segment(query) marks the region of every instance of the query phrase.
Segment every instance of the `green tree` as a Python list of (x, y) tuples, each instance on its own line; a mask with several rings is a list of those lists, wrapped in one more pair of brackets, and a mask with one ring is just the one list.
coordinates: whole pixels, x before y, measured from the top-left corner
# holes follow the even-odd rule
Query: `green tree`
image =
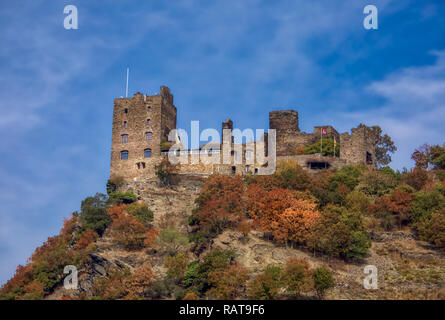
[(95, 231), (100, 235), (102, 235), (107, 226), (111, 223), (111, 219), (107, 213), (107, 196), (103, 194), (97, 193), (92, 197), (88, 197), (84, 199), (81, 203), (80, 221), (82, 222), (82, 226), (86, 229), (91, 229)]
[(315, 270), (313, 275), (314, 287), (316, 291), (319, 298), (322, 299), (324, 296), (326, 291), (331, 288), (334, 287), (334, 281), (332, 272), (327, 268), (323, 266), (321, 267), (320, 267)]
[(397, 148), (391, 138), (388, 134), (383, 134), (382, 129), (378, 126), (373, 126), (369, 127), (363, 124), (359, 124), (358, 128), (364, 127), (368, 132), (368, 134), (371, 138), (375, 146), (375, 162), (377, 167), (384, 166), (390, 163), (392, 159), (391, 156), (397, 149)]
[(110, 205), (129, 204), (134, 202), (138, 200), (138, 196), (131, 191), (128, 191), (123, 193), (121, 192), (114, 192), (110, 193), (108, 202)]
[(321, 152), (323, 156), (340, 156), (340, 145), (341, 144), (337, 143), (334, 151), (334, 140), (330, 138), (324, 138), (322, 142), (321, 139), (317, 140), (315, 143), (311, 144), (307, 144), (305, 147), (304, 153), (307, 154), (313, 154), (320, 153), (321, 150)]
[(304, 293), (311, 291), (313, 287), (312, 271), (311, 270), (308, 263), (305, 260), (301, 259), (292, 258), (287, 261), (285, 267), (281, 273), (281, 283), (285, 288), (287, 293), (293, 296), (297, 297)]

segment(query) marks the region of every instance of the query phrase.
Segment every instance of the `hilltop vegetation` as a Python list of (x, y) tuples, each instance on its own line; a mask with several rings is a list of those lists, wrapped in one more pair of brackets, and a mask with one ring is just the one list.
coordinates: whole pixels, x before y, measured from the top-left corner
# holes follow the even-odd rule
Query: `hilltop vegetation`
[[(445, 262), (441, 253), (445, 248), (445, 148), (440, 146), (424, 146), (412, 153), (417, 166), (410, 171), (396, 172), (387, 166), (374, 171), (363, 167), (347, 166), (337, 171), (320, 170), (317, 174), (311, 175), (291, 161), (282, 161), (272, 176), (231, 176), (212, 175), (205, 182), (196, 198), (194, 208), (183, 208), (183, 218), (156, 217), (156, 212), (131, 191), (123, 190), (124, 181), (116, 179), (107, 183), (107, 195), (97, 194), (82, 201), (80, 210), (65, 221), (59, 235), (50, 238), (34, 252), (25, 266), (19, 266), (14, 276), (0, 290), (0, 299), (33, 299), (52, 298), (62, 285), (64, 276), (63, 270), (66, 265), (75, 265), (91, 283), (91, 287), (62, 295), (70, 299), (281, 299), (305, 298), (309, 299), (336, 298), (337, 288), (345, 282), (343, 269), (359, 270), (361, 262), (371, 257), (372, 261), (386, 258), (392, 264), (382, 279), (396, 286), (409, 288), (406, 295), (400, 294), (398, 298), (445, 298), (442, 288)], [(244, 263), (249, 257), (242, 257), (232, 247), (247, 248), (250, 241), (288, 255), (256, 268)], [(115, 263), (100, 275), (89, 276), (91, 267), (98, 258), (103, 259), (116, 253), (131, 257), (131, 263)], [(429, 243), (428, 259), (413, 257), (400, 251), (403, 246), (417, 245), (420, 240)], [(388, 235), (415, 239), (408, 243), (400, 243), (399, 249), (376, 239)], [(163, 174), (160, 190), (174, 188), (173, 178)], [(415, 287), (421, 285), (431, 289), (424, 295)], [(380, 298), (397, 298), (385, 291)], [(226, 235), (238, 235), (229, 242)], [(347, 284), (351, 290), (360, 290)], [(221, 243), (228, 248), (217, 247)]]

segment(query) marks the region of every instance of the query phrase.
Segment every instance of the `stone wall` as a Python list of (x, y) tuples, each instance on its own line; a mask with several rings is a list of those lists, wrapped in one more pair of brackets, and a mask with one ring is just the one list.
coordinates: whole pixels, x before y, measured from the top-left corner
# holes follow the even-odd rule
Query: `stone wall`
[(342, 133), (340, 136), (340, 157), (346, 160), (346, 163), (350, 165), (364, 165), (372, 167), (375, 167), (375, 154), (374, 150), (375, 146), (365, 127), (361, 126), (351, 129), (351, 134), (347, 133)]

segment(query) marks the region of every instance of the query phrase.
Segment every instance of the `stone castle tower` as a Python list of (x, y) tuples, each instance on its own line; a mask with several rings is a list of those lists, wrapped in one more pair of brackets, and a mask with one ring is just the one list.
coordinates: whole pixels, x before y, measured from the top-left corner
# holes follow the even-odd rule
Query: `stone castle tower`
[(114, 104), (112, 134), (110, 177), (120, 176), (131, 178), (154, 175), (154, 166), (161, 161), (161, 145), (167, 141), (170, 130), (176, 129), (177, 114), (177, 110), (173, 103), (173, 96), (170, 92), (169, 88), (162, 86), (159, 94), (148, 96), (142, 94), (138, 92), (133, 97), (115, 99)]

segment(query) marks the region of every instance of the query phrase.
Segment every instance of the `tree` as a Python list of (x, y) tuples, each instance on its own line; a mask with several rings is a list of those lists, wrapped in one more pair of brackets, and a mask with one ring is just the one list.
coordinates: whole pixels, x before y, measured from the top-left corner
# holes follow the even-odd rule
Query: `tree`
[(440, 169), (445, 169), (445, 143), (443, 147), (439, 145), (434, 145), (432, 146), (428, 144), (424, 144), (414, 151), (412, 155), (411, 154), (411, 159), (415, 161), (416, 168), (426, 169), (431, 168), (439, 170)]
[(184, 248), (188, 243), (188, 237), (180, 233), (172, 226), (168, 228), (161, 230), (158, 236), (155, 241), (155, 243), (161, 250), (166, 252), (166, 253), (171, 255), (176, 253), (180, 249), (186, 249)]
[(306, 145), (305, 148), (304, 153), (307, 154), (313, 154), (320, 153), (321, 150), (321, 152), (323, 156), (340, 156), (340, 145), (341, 144), (337, 143), (334, 150), (334, 140), (331, 138), (324, 138), (323, 141), (319, 140), (318, 139), (315, 143)]
[(428, 173), (426, 170), (419, 167), (415, 167), (409, 172), (405, 173), (402, 177), (402, 181), (412, 187), (416, 190), (420, 190), (428, 183), (429, 179)]
[(282, 242), (286, 241), (290, 241), (294, 243), (305, 244), (307, 243), (311, 236), (313, 231), (313, 227), (320, 217), (320, 213), (316, 209), (317, 205), (314, 203), (307, 200), (295, 199), (289, 208), (285, 209), (284, 212), (277, 212), (276, 218), (272, 226), (273, 230), (272, 233), (275, 239)]
[(324, 296), (326, 291), (331, 288), (334, 287), (334, 281), (332, 272), (327, 268), (323, 266), (316, 269), (313, 274), (314, 287), (316, 291), (319, 298), (322, 299)]
[(347, 259), (361, 259), (365, 257), (370, 246), (370, 241), (369, 236), (364, 227), (360, 213), (348, 211), (346, 208), (332, 205), (328, 205), (323, 210), (320, 218), (315, 226), (313, 235), (310, 244), (313, 248), (332, 256), (341, 257)]
[(258, 300), (271, 300), (276, 299), (279, 293), (280, 289), (280, 275), (282, 268), (277, 266), (269, 265), (263, 272), (257, 275), (248, 282), (247, 289), (248, 298)]
[(126, 209), (126, 205), (121, 205), (112, 207), (108, 211), (113, 220), (111, 227), (111, 234), (113, 238), (116, 243), (123, 246), (129, 250), (136, 250), (144, 247), (144, 243), (148, 229), (138, 220), (134, 216), (127, 214)]
[(391, 138), (388, 134), (383, 134), (382, 130), (379, 126), (375, 126), (369, 127), (363, 124), (359, 124), (358, 128), (362, 128), (364, 127), (367, 131), (367, 133), (371, 138), (375, 146), (374, 152), (375, 154), (375, 162), (377, 167), (383, 166), (389, 164), (391, 161), (391, 154), (398, 150)]
[(228, 227), (236, 228), (239, 222), (245, 218), (242, 196), (244, 192), (244, 185), (240, 176), (232, 177), (221, 175), (211, 175), (207, 180), (202, 188), (199, 196), (195, 201), (198, 206), (196, 216), (201, 230), (204, 234), (212, 236), (221, 232)]
[(281, 283), (285, 288), (287, 293), (293, 296), (297, 297), (304, 293), (310, 292), (312, 290), (313, 286), (312, 272), (308, 262), (302, 259), (292, 258), (285, 262), (286, 263), (285, 267), (282, 271), (281, 276)]
[(102, 234), (111, 221), (111, 220), (107, 213), (106, 206), (107, 200), (107, 196), (103, 194), (97, 193), (94, 197), (88, 197), (81, 202), (80, 220), (82, 224), (85, 229), (91, 229), (95, 231), (100, 235)]
[(129, 276), (124, 282), (129, 298), (136, 296), (143, 296), (155, 278), (154, 273), (152, 267), (150, 263), (144, 263), (134, 271), (134, 273)]
[(363, 173), (359, 179), (359, 183), (356, 189), (373, 198), (381, 196), (386, 194), (390, 192), (396, 187), (396, 182), (392, 176), (374, 170)]
[(168, 270), (167, 271), (167, 276), (172, 279), (177, 283), (181, 282), (187, 269), (189, 259), (182, 253), (180, 252), (173, 256), (167, 256), (165, 259), (165, 263), (164, 263)]
[(201, 262), (195, 261), (190, 263), (184, 277), (183, 284), (186, 288), (194, 288), (196, 292), (198, 292), (203, 295), (210, 289), (211, 289), (212, 285), (210, 278), (210, 274), (215, 271), (219, 271), (227, 269), (230, 264), (234, 260), (235, 256), (234, 252), (230, 250), (224, 250), (216, 249), (211, 251), (205, 255)]
[(238, 264), (230, 264), (226, 269), (220, 270), (215, 270), (209, 274), (209, 282), (211, 289), (207, 292), (207, 296), (218, 299), (224, 299), (224, 300), (240, 298), (244, 293), (245, 289), (245, 285), (248, 278), (248, 270), (242, 266)]

